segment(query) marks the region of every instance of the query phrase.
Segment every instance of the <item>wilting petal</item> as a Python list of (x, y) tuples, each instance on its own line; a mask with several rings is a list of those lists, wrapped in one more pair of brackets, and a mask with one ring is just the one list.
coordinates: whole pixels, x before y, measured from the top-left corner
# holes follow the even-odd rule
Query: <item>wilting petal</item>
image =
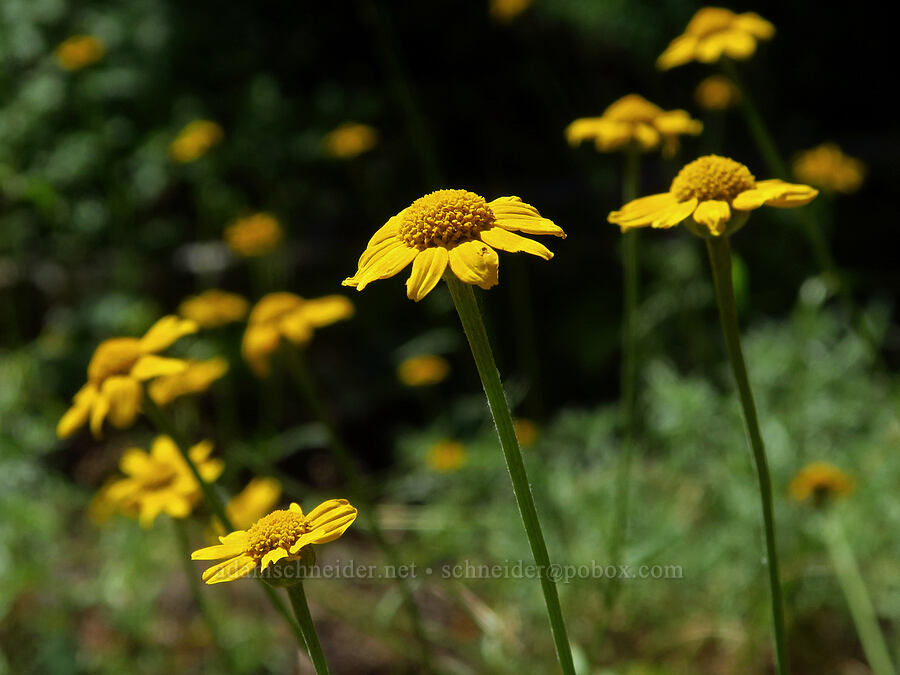
[(449, 264), (452, 271), (459, 279), (465, 283), (478, 286), (484, 289), (489, 289), (498, 283), (499, 258), (496, 252), (481, 241), (471, 240), (457, 245), (449, 250)]
[(427, 295), (437, 284), (441, 279), (447, 266), (449, 257), (447, 248), (439, 247), (428, 248), (418, 253), (413, 263), (411, 274), (406, 283), (408, 298), (417, 302)]

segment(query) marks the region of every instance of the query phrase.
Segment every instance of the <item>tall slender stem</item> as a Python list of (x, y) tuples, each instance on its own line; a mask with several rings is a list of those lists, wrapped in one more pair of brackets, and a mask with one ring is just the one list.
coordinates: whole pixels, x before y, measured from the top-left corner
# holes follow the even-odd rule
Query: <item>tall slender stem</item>
[(515, 496), (539, 575), (558, 658), (563, 672), (567, 675), (574, 675), (575, 671), (565, 624), (555, 583), (551, 578), (552, 574), (550, 560), (528, 478), (515, 433), (508, 405), (479, 308), (471, 286), (460, 281), (448, 273), (444, 278), (448, 286), (474, 358), (496, 427), (512, 483)]
[(307, 650), (315, 668), (317, 675), (329, 675), (329, 669), (309, 609), (302, 581), (288, 587), (287, 592), (297, 620), (306, 643)]
[(766, 559), (769, 579), (778, 674), (788, 675), (789, 671), (783, 611), (783, 604), (777, 553), (771, 482), (766, 454), (758, 422), (756, 409), (743, 355), (733, 290), (730, 243), (726, 236), (705, 239), (711, 265), (721, 324), (729, 358), (738, 389), (748, 435), (756, 467), (759, 484), (766, 545)]

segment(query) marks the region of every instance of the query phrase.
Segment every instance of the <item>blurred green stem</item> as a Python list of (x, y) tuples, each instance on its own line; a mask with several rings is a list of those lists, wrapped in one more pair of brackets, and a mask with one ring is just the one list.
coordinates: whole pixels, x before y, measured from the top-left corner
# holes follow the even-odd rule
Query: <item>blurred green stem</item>
[(530, 486), (516, 436), (508, 405), (482, 318), (472, 287), (460, 281), (451, 272), (444, 275), (473, 355), (496, 427), (511, 479), (515, 496), (538, 571), (547, 609), (558, 658), (563, 672), (567, 675), (575, 675), (570, 645), (555, 583), (550, 577), (551, 571), (550, 560)]
[(313, 663), (317, 675), (329, 675), (329, 670), (309, 609), (302, 582), (299, 582), (287, 588), (287, 592), (297, 620), (303, 635), (309, 655)]

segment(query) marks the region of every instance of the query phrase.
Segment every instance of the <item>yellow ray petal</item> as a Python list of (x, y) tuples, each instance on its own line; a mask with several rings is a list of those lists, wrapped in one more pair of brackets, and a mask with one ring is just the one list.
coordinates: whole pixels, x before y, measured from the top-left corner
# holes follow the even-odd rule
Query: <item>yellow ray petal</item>
[(323, 327), (353, 316), (355, 309), (353, 304), (347, 297), (340, 295), (331, 295), (308, 300), (297, 311), (302, 314), (306, 321), (315, 328)]
[(102, 426), (110, 407), (110, 400), (101, 392), (96, 396), (91, 410), (90, 419), (90, 427), (92, 435), (97, 439), (102, 438)]
[(755, 52), (756, 46), (756, 41), (754, 37), (740, 30), (732, 30), (724, 33), (721, 39), (725, 41), (724, 53), (735, 59), (740, 60), (747, 59)]
[(499, 257), (496, 252), (481, 241), (471, 240), (457, 245), (449, 250), (449, 264), (452, 271), (459, 279), (465, 283), (479, 286), (483, 289), (488, 289), (498, 284)]
[(154, 353), (164, 350), (176, 341), (182, 336), (196, 332), (200, 327), (193, 321), (173, 315), (167, 315), (158, 320), (147, 332), (140, 341), (140, 347), (144, 353)]
[(417, 302), (426, 296), (437, 284), (441, 280), (448, 263), (448, 250), (441, 246), (422, 250), (415, 258), (410, 276), (406, 283), (408, 298)]
[(525, 252), (542, 258), (548, 260), (553, 257), (553, 253), (542, 244), (536, 241), (518, 235), (508, 231), (500, 227), (493, 227), (480, 233), (481, 240), (493, 248), (503, 250), (509, 252)]
[(92, 405), (97, 395), (97, 388), (92, 384), (88, 383), (82, 387), (73, 399), (73, 404), (60, 419), (57, 426), (57, 436), (62, 439), (70, 436), (76, 431), (87, 423), (88, 418), (90, 414)]
[(545, 234), (565, 238), (566, 234), (562, 229), (550, 220), (542, 217), (535, 207), (523, 202), (517, 196), (499, 198), (487, 203), (496, 217), (496, 225), (508, 230), (539, 235)]
[(260, 565), (261, 570), (265, 570), (269, 564), (274, 563), (288, 556), (289, 555), (287, 550), (279, 547), (268, 552), (262, 558)]
[(419, 253), (418, 249), (407, 246), (404, 241), (370, 260), (365, 269), (358, 271), (354, 277), (344, 281), (344, 285), (355, 285), (358, 291), (363, 290), (369, 283), (396, 275), (411, 263)]
[(693, 213), (693, 218), (696, 222), (704, 225), (709, 229), (712, 234), (717, 236), (723, 233), (726, 226), (731, 217), (731, 211), (727, 202), (718, 200), (709, 200), (701, 202)]
[(101, 388), (102, 394), (109, 402), (108, 418), (111, 424), (119, 429), (126, 428), (133, 423), (139, 412), (143, 394), (140, 383), (131, 377), (121, 376), (114, 376), (107, 379)]
[(187, 369), (189, 364), (185, 360), (158, 356), (151, 354), (139, 358), (130, 371), (130, 375), (138, 380), (143, 381), (157, 377), (178, 374), (183, 372)]
[(698, 41), (697, 37), (692, 35), (682, 35), (672, 41), (663, 53), (657, 58), (657, 69), (666, 70), (690, 62), (694, 57)]
[(767, 40), (772, 38), (775, 33), (775, 28), (773, 24), (754, 12), (746, 12), (736, 16), (732, 24), (735, 29), (741, 30), (754, 36), (757, 38)]
[(698, 200), (693, 198), (684, 202), (680, 202), (657, 214), (650, 224), (652, 228), (670, 228), (680, 223), (693, 213), (697, 205)]
[(246, 550), (249, 543), (249, 534), (245, 531), (240, 530), (231, 533), (224, 537), (220, 537), (220, 544), (202, 548), (191, 553), (191, 560), (214, 560), (233, 557), (241, 554)]
[(242, 355), (257, 376), (264, 376), (268, 375), (270, 368), (268, 357), (277, 349), (280, 342), (281, 336), (276, 326), (267, 324), (265, 325), (248, 325), (242, 340)]
[(256, 567), (256, 561), (251, 557), (247, 555), (240, 555), (208, 568), (203, 572), (202, 579), (208, 584), (220, 583), (235, 580), (247, 575)]
[(635, 227), (642, 227), (649, 226), (658, 215), (677, 205), (678, 201), (673, 194), (666, 192), (636, 199), (624, 205), (620, 210), (611, 212), (608, 216), (608, 221), (621, 226), (623, 230)]

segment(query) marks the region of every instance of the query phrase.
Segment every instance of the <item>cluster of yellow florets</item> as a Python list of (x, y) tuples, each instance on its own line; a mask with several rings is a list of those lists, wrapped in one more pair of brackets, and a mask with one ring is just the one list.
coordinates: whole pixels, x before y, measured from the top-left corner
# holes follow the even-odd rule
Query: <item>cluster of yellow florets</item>
[(302, 514), (287, 510), (276, 510), (256, 522), (248, 532), (249, 543), (247, 553), (259, 561), (265, 554), (278, 548), (289, 550), (302, 534), (308, 532), (308, 526)]
[(670, 190), (680, 202), (693, 198), (701, 201), (712, 200), (730, 201), (740, 193), (755, 187), (755, 179), (746, 166), (729, 158), (713, 155), (708, 155), (697, 159), (683, 167), (673, 181)]
[(461, 241), (472, 239), (481, 231), (490, 228), (496, 218), (483, 197), (470, 191), (458, 189), (446, 189), (436, 191), (417, 199), (405, 210), (399, 232), (401, 237), (408, 245), (423, 250), (431, 246), (448, 246)]

